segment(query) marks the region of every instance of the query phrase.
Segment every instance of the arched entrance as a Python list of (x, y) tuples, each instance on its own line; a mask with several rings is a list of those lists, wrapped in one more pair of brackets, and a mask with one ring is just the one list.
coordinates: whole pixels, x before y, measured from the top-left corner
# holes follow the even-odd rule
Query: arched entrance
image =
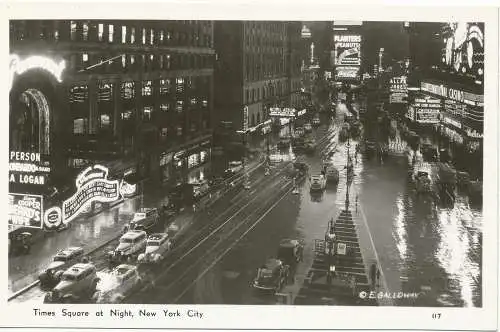
[(50, 104), (45, 94), (39, 90), (34, 88), (29, 88), (11, 97), (18, 99), (10, 101), (12, 105), (10, 116), (10, 151), (29, 151), (38, 152), (42, 155), (50, 155)]

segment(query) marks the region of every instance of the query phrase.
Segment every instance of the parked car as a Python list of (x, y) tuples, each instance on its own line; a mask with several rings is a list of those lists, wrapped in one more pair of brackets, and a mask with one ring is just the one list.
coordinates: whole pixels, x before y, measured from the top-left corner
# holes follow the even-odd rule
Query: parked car
[(226, 173), (233, 175), (238, 172), (239, 172), (243, 169), (243, 165), (242, 161), (230, 161), (228, 167), (228, 168), (226, 171)]
[(288, 279), (289, 275), (289, 266), (284, 264), (281, 260), (273, 258), (274, 259), (269, 259), (258, 269), (257, 274), (253, 282), (253, 287), (257, 289), (278, 292), (286, 283)]
[(64, 250), (59, 251), (53, 258), (53, 260), (47, 267), (44, 271), (39, 274), (40, 286), (44, 288), (47, 287), (53, 287), (59, 282), (62, 275), (64, 271), (74, 264), (78, 263), (84, 256), (84, 249), (80, 247), (71, 247)]
[(108, 260), (112, 261), (131, 260), (133, 257), (138, 255), (145, 250), (147, 242), (147, 235), (145, 231), (137, 230), (129, 231), (120, 238), (119, 243), (115, 250), (108, 253)]
[(134, 214), (133, 218), (129, 224), (124, 227), (124, 232), (131, 230), (141, 230), (148, 231), (159, 223), (160, 218), (159, 214), (158, 209), (154, 208), (142, 208)]
[(94, 300), (98, 303), (119, 303), (132, 291), (143, 284), (143, 280), (138, 271), (136, 266), (125, 264), (121, 264), (115, 268), (112, 272), (101, 280), (99, 287), (99, 291), (95, 293)]
[(172, 248), (172, 242), (167, 233), (157, 233), (149, 236), (147, 240), (146, 248), (144, 253), (139, 254), (138, 259), (138, 263), (157, 263), (161, 261)]
[(78, 263), (71, 267), (62, 274), (60, 282), (49, 292), (45, 295), (44, 303), (70, 303), (90, 301), (94, 296), (97, 285), (100, 280), (97, 275), (96, 267), (92, 264), (88, 263)]
[(199, 182), (192, 183), (193, 185), (194, 198), (198, 198), (202, 197), (208, 193), (210, 189), (208, 182), (209, 181), (197, 181)]

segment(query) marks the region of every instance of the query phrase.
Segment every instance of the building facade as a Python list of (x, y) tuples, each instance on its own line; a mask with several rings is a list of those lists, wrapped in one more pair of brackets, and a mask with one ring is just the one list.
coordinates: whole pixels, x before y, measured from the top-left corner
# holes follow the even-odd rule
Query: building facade
[[(51, 163), (53, 182), (62, 182), (84, 167), (95, 163), (110, 165), (118, 172), (136, 175), (137, 179), (151, 179), (158, 183), (181, 183), (203, 178), (203, 169), (209, 166), (212, 132), (214, 71), (213, 66), (214, 53), (213, 23), (209, 21), (107, 21), (12, 20), (10, 24), (10, 56), (20, 63), (37, 59), (43, 70), (28, 70), (14, 76), (10, 95), (11, 151), (38, 151)], [(42, 103), (25, 91), (35, 90), (29, 85), (39, 80), (35, 77), (41, 72), (46, 72), (52, 62), (62, 64), (64, 69), (52, 87), (43, 89), (48, 101)], [(38, 137), (51, 149), (43, 148), (43, 144), (30, 144), (28, 137)], [(39, 128), (47, 127), (46, 136)], [(48, 114), (45, 120), (37, 114)], [(49, 110), (43, 111), (41, 105), (46, 105)], [(41, 121), (32, 121), (37, 115)]]
[(274, 107), (298, 107), (300, 103), (301, 58), (300, 53), (301, 22), (259, 21), (217, 21), (215, 25), (215, 46), (217, 57), (215, 80), (215, 103), (214, 108), (217, 114), (216, 122), (230, 131), (248, 130), (254, 132), (269, 119), (269, 108)]

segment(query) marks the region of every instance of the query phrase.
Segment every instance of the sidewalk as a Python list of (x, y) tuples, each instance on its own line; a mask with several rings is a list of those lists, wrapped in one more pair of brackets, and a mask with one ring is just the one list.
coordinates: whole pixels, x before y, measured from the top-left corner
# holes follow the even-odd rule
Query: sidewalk
[[(72, 221), (70, 228), (61, 232), (45, 233), (40, 240), (33, 244), (30, 254), (21, 256), (9, 257), (8, 284), (9, 293), (13, 293), (37, 280), (39, 274), (51, 261), (53, 257), (58, 251), (71, 246), (82, 246), (87, 253), (118, 237), (121, 233), (125, 223), (129, 222), (133, 215), (141, 206), (148, 207), (157, 207), (168, 203), (167, 194), (163, 188), (158, 188), (144, 193), (143, 197), (137, 196), (125, 200), (92, 216), (84, 215)], [(173, 225), (178, 227), (175, 232), (180, 234), (184, 232), (192, 222), (193, 218), (192, 208), (188, 208), (175, 217)], [(203, 206), (211, 205), (227, 193), (220, 190), (217, 195), (208, 196), (203, 202)], [(259, 164), (260, 157), (249, 161), (250, 170)]]

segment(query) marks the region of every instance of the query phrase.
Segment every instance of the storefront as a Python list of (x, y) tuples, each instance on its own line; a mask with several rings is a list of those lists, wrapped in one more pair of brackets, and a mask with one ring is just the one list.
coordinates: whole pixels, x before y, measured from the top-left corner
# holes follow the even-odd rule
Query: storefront
[[(167, 176), (171, 176), (175, 180), (177, 184), (186, 183), (195, 183), (204, 180), (209, 177), (211, 162), (211, 139), (193, 145), (188, 148), (177, 151), (173, 154), (171, 165), (164, 160), (165, 165), (163, 165), (163, 172), (168, 172), (171, 167), (173, 172), (167, 174)], [(168, 177), (165, 181), (170, 181)]]

